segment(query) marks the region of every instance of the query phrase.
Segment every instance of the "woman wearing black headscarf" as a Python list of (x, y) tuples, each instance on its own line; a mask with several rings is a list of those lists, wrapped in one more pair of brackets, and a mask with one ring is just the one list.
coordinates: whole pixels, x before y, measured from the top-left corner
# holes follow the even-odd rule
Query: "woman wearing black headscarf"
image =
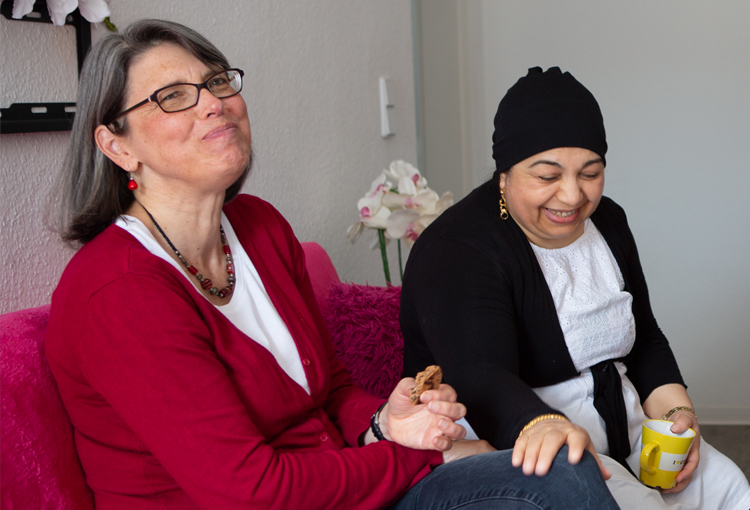
[[(607, 142), (601, 112), (593, 95), (569, 73), (533, 68), (508, 91), (498, 108), (493, 139), (494, 177), (446, 212), (421, 235), (409, 256), (402, 293), (401, 322), (405, 340), (405, 375), (412, 375), (420, 367), (437, 362), (468, 408), (467, 419), (478, 435), (500, 449), (514, 447), (513, 463), (529, 474), (546, 472), (559, 448), (568, 444), (571, 453), (587, 449), (598, 452), (613, 475), (608, 484), (622, 508), (743, 509), (750, 507), (750, 488), (743, 474), (731, 461), (700, 440), (698, 422), (674, 356), (651, 311), (646, 283), (624, 211), (603, 194)], [(661, 417), (673, 421), (672, 432), (679, 433), (692, 428), (698, 433), (674, 488), (660, 492), (643, 487), (631, 473), (638, 472), (642, 421)]]

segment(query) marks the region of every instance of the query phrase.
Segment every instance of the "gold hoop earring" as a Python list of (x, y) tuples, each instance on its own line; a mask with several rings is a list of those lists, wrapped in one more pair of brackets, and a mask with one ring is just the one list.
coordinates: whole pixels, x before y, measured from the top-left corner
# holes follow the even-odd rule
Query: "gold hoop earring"
[(504, 190), (500, 189), (500, 198), (499, 202), (500, 212), (500, 216), (502, 220), (507, 220), (509, 216), (509, 214), (507, 208), (507, 204), (506, 200), (504, 196)]

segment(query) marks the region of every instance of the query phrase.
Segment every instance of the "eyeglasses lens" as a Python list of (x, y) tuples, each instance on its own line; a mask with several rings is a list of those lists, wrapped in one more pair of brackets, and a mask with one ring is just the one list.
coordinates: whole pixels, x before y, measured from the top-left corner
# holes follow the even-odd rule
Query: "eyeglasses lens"
[(241, 76), (238, 71), (231, 70), (220, 73), (211, 78), (207, 83), (208, 89), (218, 98), (228, 97), (235, 94), (241, 90)]
[[(158, 103), (163, 110), (167, 112), (175, 112), (187, 109), (197, 104), (199, 91), (199, 86), (188, 84), (179, 84), (159, 91), (157, 98)], [(207, 88), (216, 98), (224, 98), (232, 96), (238, 93), (242, 87), (242, 78), (240, 72), (233, 70), (227, 70), (219, 73), (213, 76), (205, 83)]]

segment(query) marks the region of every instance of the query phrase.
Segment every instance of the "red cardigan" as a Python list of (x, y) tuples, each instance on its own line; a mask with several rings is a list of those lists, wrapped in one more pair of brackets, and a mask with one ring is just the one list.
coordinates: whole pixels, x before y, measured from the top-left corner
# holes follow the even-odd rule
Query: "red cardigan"
[(440, 452), (411, 450), (386, 441), (357, 448), (357, 436), (369, 426), (369, 418), (381, 401), (356, 388), (334, 350), (307, 276), (303, 252), (288, 223), (273, 207), (258, 198), (242, 195), (225, 207), (225, 212), (296, 343), (311, 390), (311, 395), (286, 375), (269, 352), (241, 332), (207, 301), (179, 271), (147, 250), (127, 232), (113, 225), (86, 245), (70, 261), (53, 295), (50, 321), (45, 340), (47, 357), (75, 431), (76, 446), (89, 484), (94, 491), (97, 509), (379, 508), (391, 503), (443, 461)]

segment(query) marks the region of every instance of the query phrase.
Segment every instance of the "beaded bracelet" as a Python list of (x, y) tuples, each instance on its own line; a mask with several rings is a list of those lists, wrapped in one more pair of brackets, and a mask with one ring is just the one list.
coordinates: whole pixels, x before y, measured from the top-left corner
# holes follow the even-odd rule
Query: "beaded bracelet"
[(693, 414), (697, 420), (697, 415), (694, 410), (693, 408), (685, 406), (677, 406), (669, 411), (660, 418), (663, 420), (667, 420), (675, 413), (681, 411), (687, 411)]
[(519, 434), (519, 439), (523, 433), (533, 426), (542, 421), (553, 419), (557, 419), (567, 421), (569, 421), (567, 417), (559, 414), (545, 414), (537, 417), (532, 420), (527, 424), (523, 428)]
[(374, 436), (378, 441), (382, 440), (386, 440), (386, 438), (383, 434), (380, 428), (379, 421), (379, 417), (380, 413), (388, 402), (387, 401), (380, 405), (380, 406), (371, 417), (370, 426)]

